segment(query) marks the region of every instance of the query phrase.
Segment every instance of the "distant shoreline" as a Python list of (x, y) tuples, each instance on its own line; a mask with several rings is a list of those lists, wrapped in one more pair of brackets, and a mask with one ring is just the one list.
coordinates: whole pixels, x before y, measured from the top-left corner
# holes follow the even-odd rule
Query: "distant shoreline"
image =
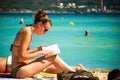
[[(52, 14), (120, 14), (120, 12), (47, 12), (45, 13)], [(6, 13), (4, 14), (9, 13), (15, 13), (18, 14), (16, 13), (21, 14), (35, 14), (37, 12), (0, 12), (0, 14), (2, 14)]]

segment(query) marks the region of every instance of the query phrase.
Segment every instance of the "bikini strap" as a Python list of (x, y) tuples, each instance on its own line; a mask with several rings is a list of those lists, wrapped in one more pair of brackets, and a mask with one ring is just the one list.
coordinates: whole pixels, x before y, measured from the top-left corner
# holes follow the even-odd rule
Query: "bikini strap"
[(11, 44), (10, 49), (11, 52), (13, 48), (13, 46), (16, 47), (20, 47), (20, 46), (13, 44)]
[(12, 51), (13, 45), (12, 43), (9, 50)]

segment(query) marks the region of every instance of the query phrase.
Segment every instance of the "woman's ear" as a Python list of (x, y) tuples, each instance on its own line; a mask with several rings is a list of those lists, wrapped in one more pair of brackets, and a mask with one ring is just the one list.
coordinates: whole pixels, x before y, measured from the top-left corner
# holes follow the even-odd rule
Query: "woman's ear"
[(38, 27), (42, 26), (42, 22), (37, 22), (36, 25), (36, 27), (40, 28)]
[(41, 26), (42, 24), (42, 22), (38, 22), (37, 24)]

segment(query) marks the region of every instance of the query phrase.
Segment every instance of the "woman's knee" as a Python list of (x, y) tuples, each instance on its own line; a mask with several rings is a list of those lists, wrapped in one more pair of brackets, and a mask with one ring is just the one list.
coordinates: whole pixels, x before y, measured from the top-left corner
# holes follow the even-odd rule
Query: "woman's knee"
[(55, 55), (47, 58), (49, 61), (55, 62), (54, 61), (57, 57), (59, 55)]

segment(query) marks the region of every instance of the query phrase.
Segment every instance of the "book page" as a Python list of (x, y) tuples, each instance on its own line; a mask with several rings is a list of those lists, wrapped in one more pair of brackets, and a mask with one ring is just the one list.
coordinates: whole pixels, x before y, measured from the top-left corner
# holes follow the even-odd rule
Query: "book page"
[(56, 53), (58, 53), (56, 54), (60, 53), (60, 50), (58, 44), (55, 44), (51, 45), (47, 47), (42, 47), (43, 50), (52, 50)]

